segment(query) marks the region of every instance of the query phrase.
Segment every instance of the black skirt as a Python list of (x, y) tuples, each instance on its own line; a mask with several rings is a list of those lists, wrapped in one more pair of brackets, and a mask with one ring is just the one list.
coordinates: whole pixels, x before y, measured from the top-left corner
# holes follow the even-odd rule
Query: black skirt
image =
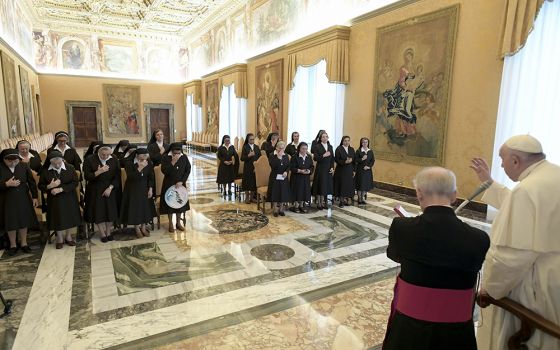
[[(81, 216), (76, 189), (78, 185), (78, 177), (73, 166), (66, 163), (66, 170), (62, 169), (59, 175), (55, 170), (43, 169), (40, 176), (39, 187), (43, 193), (47, 194), (47, 223), (49, 230), (61, 231), (76, 227), (80, 225), (82, 221)], [(46, 189), (53, 179), (58, 179), (62, 182), (59, 187), (64, 191), (55, 195), (50, 194), (52, 189)]]
[(313, 152), (314, 158), (317, 162), (313, 180), (312, 190), (312, 194), (315, 195), (325, 196), (333, 194), (333, 174), (330, 173), (330, 169), (334, 167), (334, 154), (332, 146), (328, 144), (328, 151), (332, 154), (327, 157), (323, 157), (326, 151), (321, 143), (318, 143), (314, 148)]
[[(85, 195), (85, 199), (84, 218), (86, 222), (92, 223), (115, 222), (119, 219), (119, 213), (117, 201), (117, 193), (120, 187), (120, 166), (117, 159), (113, 157), (106, 162), (110, 170), (95, 177), (95, 172), (102, 164), (96, 154), (86, 160), (84, 164), (84, 174), (87, 184)], [(108, 197), (103, 196), (104, 191), (111, 185), (113, 185), (113, 189)]]
[[(217, 156), (220, 161), (220, 164), (218, 168), (217, 178), (216, 182), (219, 184), (230, 184), (235, 181), (237, 170), (238, 165), (237, 154), (235, 148), (231, 145), (227, 150), (225, 146), (220, 146), (218, 149)], [(225, 161), (233, 161), (233, 163), (229, 165), (225, 164)]]
[[(373, 179), (373, 174), (372, 170), (375, 160), (372, 150), (368, 150), (365, 154), (361, 149), (356, 152), (355, 165), (355, 187), (357, 191), (367, 191), (371, 190), (374, 186)], [(364, 161), (362, 158), (366, 153), (367, 157)], [(364, 169), (364, 166), (368, 166), (370, 169)]]
[[(301, 201), (310, 202), (311, 196), (311, 191), (310, 178), (314, 168), (312, 159), (309, 155), (304, 159), (296, 155), (291, 158), (291, 175), (290, 180), (291, 196), (291, 200), (300, 202)], [(310, 174), (306, 174), (298, 173), (298, 169), (301, 170), (311, 170)]]
[[(342, 146), (338, 146), (335, 152), (335, 160), (337, 165), (334, 176), (334, 195), (337, 197), (346, 198), (353, 197), (354, 193), (354, 181), (353, 177), (354, 165), (353, 165), (355, 153), (353, 147), (348, 147), (348, 153)], [(350, 163), (345, 163), (349, 158), (352, 162)]]
[(183, 154), (176, 163), (174, 166), (171, 162), (171, 156), (165, 155), (162, 159), (161, 169), (164, 175), (162, 186), (162, 191), (160, 201), (160, 214), (166, 214), (181, 213), (190, 210), (190, 203), (188, 202), (182, 207), (177, 209), (169, 207), (166, 202), (164, 197), (166, 192), (171, 186), (175, 186), (178, 182), (182, 182), (184, 187), (185, 185), (191, 170), (191, 165), (187, 156)]
[[(15, 166), (14, 174), (1, 160), (0, 165), (0, 230), (11, 231), (26, 228), (34, 228), (39, 227), (38, 221), (33, 206), (32, 198), (38, 198), (38, 193), (35, 181), (32, 175), (31, 170), (27, 164), (21, 163)], [(13, 177), (21, 182), (18, 187), (6, 187), (4, 183)]]
[[(120, 213), (120, 222), (125, 225), (138, 225), (150, 222), (156, 215), (155, 207), (153, 197), (155, 194), (155, 176), (152, 164), (147, 165), (140, 173), (138, 170), (138, 165), (133, 163), (127, 163), (126, 169), (127, 176), (122, 197), (122, 203)], [(151, 187), (152, 191), (152, 197), (148, 199), (148, 192)]]
[(243, 146), (241, 155), (241, 159), (244, 163), (243, 167), (242, 184), (243, 190), (248, 191), (256, 191), (256, 178), (254, 168), (254, 162), (260, 158), (261, 154), (259, 147), (256, 145), (253, 146), (254, 156), (247, 157), (251, 150), (250, 146), (248, 144)]
[(289, 172), (290, 166), (290, 161), (288, 155), (283, 155), (282, 159), (280, 159), (274, 154), (270, 156), (269, 161), (271, 168), (268, 185), (268, 194), (267, 192), (268, 201), (271, 202), (285, 203), (290, 202), (291, 198), (290, 186), (288, 176), (282, 180), (277, 180), (277, 175), (281, 175), (285, 172)]

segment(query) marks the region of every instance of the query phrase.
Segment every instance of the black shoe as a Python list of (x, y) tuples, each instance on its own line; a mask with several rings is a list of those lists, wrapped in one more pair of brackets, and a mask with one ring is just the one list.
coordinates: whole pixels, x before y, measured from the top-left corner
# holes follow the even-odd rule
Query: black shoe
[(280, 211), (278, 214), (281, 216), (285, 216), (285, 215), (284, 211)]
[(103, 237), (101, 237), (101, 241), (102, 243), (106, 243), (108, 240), (109, 239), (105, 236)]
[(307, 209), (306, 211), (303, 207), (299, 207), (299, 212), (301, 213), (305, 213), (303, 214), (307, 213)]
[(317, 205), (317, 209), (319, 210), (323, 210), (324, 209), (322, 205)]
[(295, 213), (297, 213), (297, 210), (299, 210), (295, 207), (291, 207), (289, 210)]
[(340, 208), (343, 208), (344, 207), (344, 203), (342, 202), (340, 202), (339, 205)]
[(22, 251), (26, 253), (31, 253), (32, 251), (32, 249), (27, 245), (22, 247), (21, 246)]
[(13, 256), (17, 253), (18, 248), (16, 247), (12, 247), (14, 248), (9, 248), (7, 252), (8, 255)]
[(278, 212), (273, 212), (273, 216), (276, 217), (278, 217)]
[(112, 235), (108, 235), (107, 238), (108, 241), (113, 241), (114, 239)]

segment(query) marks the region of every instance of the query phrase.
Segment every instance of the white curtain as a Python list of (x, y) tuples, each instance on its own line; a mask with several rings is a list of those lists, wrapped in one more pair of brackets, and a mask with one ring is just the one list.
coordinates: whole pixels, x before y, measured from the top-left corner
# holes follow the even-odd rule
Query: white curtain
[(187, 136), (187, 140), (192, 141), (192, 132), (198, 132), (202, 131), (202, 107), (193, 103), (193, 99), (194, 95), (192, 94), (188, 94), (186, 100), (186, 118)]
[(519, 134), (530, 134), (538, 139), (542, 144), (548, 160), (560, 165), (560, 138), (558, 134), (560, 127), (560, 114), (556, 104), (560, 99), (560, 1), (549, 2), (546, 0), (538, 16), (533, 29), (524, 47), (516, 54), (505, 58), (501, 87), (493, 157), (492, 162), (492, 175), (494, 179), (510, 187), (514, 186), (513, 182), (508, 178), (501, 167), (501, 160), (498, 153), (501, 146), (509, 137)]
[(310, 144), (320, 129), (326, 130), (329, 135), (330, 143), (337, 146), (342, 136), (344, 108), (345, 85), (329, 83), (326, 74), (326, 61), (322, 60), (318, 64), (308, 67), (299, 66), (297, 69), (294, 88), (290, 91), (289, 100), (288, 123), (288, 133), (286, 136), (287, 142), (290, 142), (290, 136), (292, 132), (297, 131), (300, 135), (300, 140)]
[(247, 99), (237, 98), (234, 91), (234, 84), (223, 87), (220, 102), (220, 117), (219, 126), (220, 142), (223, 135), (229, 135), (232, 140), (236, 137), (245, 137), (246, 132), (247, 106)]

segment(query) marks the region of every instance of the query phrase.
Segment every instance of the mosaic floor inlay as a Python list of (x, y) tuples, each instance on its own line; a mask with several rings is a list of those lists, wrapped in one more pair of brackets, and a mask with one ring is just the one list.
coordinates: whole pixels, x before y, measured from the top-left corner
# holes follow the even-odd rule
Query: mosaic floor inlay
[[(395, 214), (392, 208), (398, 204), (414, 214), (420, 210), (410, 198), (375, 190), (368, 194), (367, 204), (319, 211), (312, 207), (306, 214), (287, 212), (285, 217), (272, 217), (268, 203), (265, 216), (254, 205), (220, 196), (215, 182), (216, 163), (214, 154), (189, 151), (193, 171), (187, 182), (190, 193), (191, 210), (186, 215), (185, 231), (168, 232), (166, 219), (147, 237), (137, 240), (131, 228), (115, 234), (116, 241), (102, 244), (96, 234), (88, 241), (79, 238), (77, 246), (56, 250), (52, 244), (37, 249), (31, 254), (8, 257), (0, 250), (1, 289), (6, 297), (14, 300), (14, 314), (0, 320), (0, 349), (269, 349), (372, 349), (383, 340), (394, 280), (399, 266), (386, 257), (387, 231)], [(489, 231), (489, 225), (483, 222), (464, 218), (469, 223)]]

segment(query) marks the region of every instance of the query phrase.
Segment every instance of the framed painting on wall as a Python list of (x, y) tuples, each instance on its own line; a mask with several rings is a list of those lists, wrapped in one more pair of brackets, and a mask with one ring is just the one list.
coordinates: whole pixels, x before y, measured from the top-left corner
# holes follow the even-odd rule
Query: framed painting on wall
[(283, 59), (275, 61), (256, 67), (256, 84), (255, 82), (256, 90), (256, 127), (256, 137), (261, 140), (266, 139), (270, 132), (277, 132), (281, 134), (283, 125), (283, 112), (282, 108), (283, 104)]
[(133, 139), (138, 139), (143, 137), (143, 124), (141, 119), (140, 86), (103, 84), (103, 91), (104, 110), (103, 123), (104, 138), (124, 138), (129, 137)]
[(377, 42), (375, 61), (373, 124), (373, 148), (377, 158), (422, 165), (442, 165), (449, 105), (450, 86), (459, 8), (458, 5), (432, 13), (410, 19), (378, 29), (376, 38)]
[(32, 100), (29, 81), (28, 74), (26, 70), (23, 67), (19, 66), (20, 85), (21, 89), (22, 100), (24, 120), (24, 124), (26, 129), (26, 133), (29, 134), (33, 133), (38, 130), (35, 124), (35, 120), (33, 114)]
[(213, 133), (219, 133), (219, 115), (220, 97), (220, 93), (218, 90), (218, 79), (216, 79), (205, 83), (206, 91), (206, 108), (207, 126), (206, 130)]
[(21, 136), (21, 130), (19, 116), (19, 106), (17, 96), (15, 64), (14, 60), (4, 52), (1, 52), (2, 71), (4, 86), (4, 91), (6, 104), (7, 118), (7, 122), (9, 130), (9, 136), (14, 137)]

